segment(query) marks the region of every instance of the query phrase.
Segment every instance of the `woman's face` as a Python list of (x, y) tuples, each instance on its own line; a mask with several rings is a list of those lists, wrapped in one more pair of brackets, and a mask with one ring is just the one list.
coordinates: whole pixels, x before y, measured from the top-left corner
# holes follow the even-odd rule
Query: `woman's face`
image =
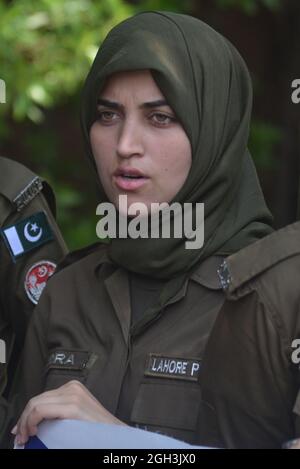
[(171, 108), (167, 103), (148, 70), (115, 73), (109, 77), (98, 99), (98, 118), (93, 124), (90, 130), (90, 141), (98, 172), (102, 185), (109, 200), (118, 208), (118, 195), (127, 195), (128, 207), (133, 203), (142, 202), (150, 212), (151, 203), (170, 202), (178, 192), (185, 182), (191, 166), (192, 156), (190, 141)]

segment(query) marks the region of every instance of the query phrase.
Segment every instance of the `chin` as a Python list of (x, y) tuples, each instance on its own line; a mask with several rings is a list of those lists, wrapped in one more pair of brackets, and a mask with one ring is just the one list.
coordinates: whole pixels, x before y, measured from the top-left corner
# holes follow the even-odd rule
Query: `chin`
[[(151, 203), (145, 200), (144, 201), (142, 197), (135, 197), (130, 194), (119, 194), (118, 196), (114, 198), (113, 203), (118, 211), (122, 216), (127, 216), (130, 218), (134, 217), (138, 215), (143, 215), (147, 216), (151, 211)], [(119, 196), (127, 196), (127, 203), (125, 204), (123, 199), (123, 204), (119, 204)], [(141, 211), (137, 208), (139, 207), (132, 207), (133, 204), (142, 204), (144, 205), (140, 208), (145, 210)], [(128, 209), (129, 211), (131, 206), (133, 211), (133, 213), (132, 214), (128, 213)]]

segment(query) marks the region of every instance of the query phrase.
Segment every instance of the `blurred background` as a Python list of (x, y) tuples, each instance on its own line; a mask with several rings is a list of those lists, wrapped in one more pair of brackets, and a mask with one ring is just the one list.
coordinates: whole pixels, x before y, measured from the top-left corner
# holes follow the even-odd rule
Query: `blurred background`
[(292, 104), (292, 81), (300, 78), (300, 0), (75, 0), (0, 0), (0, 78), (6, 82), (6, 104), (0, 104), (0, 155), (14, 158), (46, 178), (55, 190), (58, 208), (58, 221), (69, 247), (74, 250), (97, 240), (95, 230), (96, 223), (97, 187), (84, 154), (79, 123), (79, 104), (81, 87), (100, 43), (112, 26), (138, 11), (157, 9), (186, 13), (198, 17), (228, 38), (240, 52), (247, 64), (251, 74), (254, 90), (253, 115), (249, 146), (256, 165), (268, 205), (273, 214), (277, 228), (296, 220), (300, 162), (300, 104)]

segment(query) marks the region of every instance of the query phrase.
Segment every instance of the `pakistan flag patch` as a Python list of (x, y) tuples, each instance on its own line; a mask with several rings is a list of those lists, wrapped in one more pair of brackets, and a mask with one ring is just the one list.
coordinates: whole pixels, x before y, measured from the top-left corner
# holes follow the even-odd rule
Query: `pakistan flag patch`
[(45, 212), (38, 212), (12, 226), (6, 227), (1, 230), (1, 234), (9, 250), (14, 261), (19, 257), (36, 248), (48, 242), (53, 239), (53, 234), (49, 224)]

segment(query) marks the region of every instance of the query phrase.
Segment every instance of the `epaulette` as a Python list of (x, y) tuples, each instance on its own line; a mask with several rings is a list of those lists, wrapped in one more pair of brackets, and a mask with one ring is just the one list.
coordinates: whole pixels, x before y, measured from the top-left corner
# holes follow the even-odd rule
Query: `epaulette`
[(265, 237), (242, 249), (236, 253), (226, 258), (217, 271), (222, 288), (229, 294), (249, 281), (279, 263), (288, 258), (296, 255), (300, 255), (300, 221), (276, 231)]
[[(43, 183), (42, 179), (20, 163), (14, 160), (0, 157), (0, 193), (11, 203), (15, 210), (19, 212), (31, 202), (43, 189)], [(51, 192), (48, 188), (46, 192), (50, 194), (50, 201), (51, 209), (55, 211), (55, 205), (54, 207)]]
[(39, 192), (41, 192), (41, 191), (43, 187), (41, 179), (37, 176), (35, 176), (27, 185), (13, 200), (14, 203), (18, 212), (20, 211), (30, 203)]

